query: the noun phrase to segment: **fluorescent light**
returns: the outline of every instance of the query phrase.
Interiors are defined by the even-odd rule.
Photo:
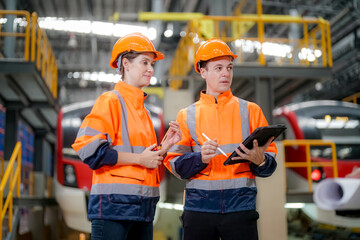
[[[111,36],[113,34],[114,24],[106,22],[102,22],[97,21],[93,22],[91,27],[92,33],[99,35]]]
[[[172,29],[168,29],[164,32],[164,36],[168,38],[173,36],[173,30]]]
[[[96,35],[109,36],[121,37],[127,34],[134,32],[139,32],[145,35],[151,40],[156,39],[157,33],[156,28],[148,28],[146,24],[139,23],[135,24],[122,24],[118,23],[116,24],[109,22],[94,21],[84,20],[75,20],[52,17],[38,18],[39,25],[43,29],[71,32],[81,33],[88,34],[92,33]]]
[[[120,75],[118,74],[109,73],[101,72],[68,72],[67,75],[68,78],[72,78],[79,79],[87,81],[91,81],[110,82],[117,83],[120,79]],[[157,82],[157,80],[155,77],[155,81]]]
[[[156,85],[157,81],[157,78],[153,76],[152,78],[151,76],[150,85]]]

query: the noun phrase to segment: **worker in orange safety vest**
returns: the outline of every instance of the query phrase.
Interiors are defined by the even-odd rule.
[[[257,191],[255,177],[269,177],[275,170],[277,165],[275,159],[277,152],[276,144],[272,142],[273,138],[269,139],[264,146],[258,146],[257,140],[254,140],[252,149],[247,149],[241,142],[257,128],[268,125],[262,111],[258,105],[233,96],[230,88],[233,77],[233,61],[236,57],[224,42],[215,38],[207,41],[197,49],[194,65],[195,69],[206,82],[206,90],[200,93],[200,100],[179,112],[177,118],[182,134],[182,139],[170,149],[164,162],[165,166],[176,176],[181,179],[186,179],[185,200],[184,211],[182,217],[184,240],[197,240],[201,239],[212,240],[218,239],[225,240],[232,240],[236,239],[249,240],[258,239],[257,224],[258,214],[256,210],[256,197]],[[242,159],[248,160],[248,162],[225,166],[224,162],[227,158],[216,149],[221,148],[228,157],[235,149],[240,157],[234,157],[233,160]],[[236,147],[240,146],[244,153],[240,152]]]
[[[154,72],[154,62],[163,59],[164,55],[156,50],[150,40],[145,36],[139,33],[133,33],[124,36],[117,41],[113,48],[110,66],[115,69],[121,74],[122,78],[115,86],[114,90],[102,94],[96,101],[89,115],[87,115],[82,123],[75,142],[72,146],[76,151],[81,159],[93,169],[92,185],[88,207],[88,217],[91,221],[91,233],[92,239],[125,239],[148,240],[153,238],[153,221],[156,205],[159,199],[159,173],[158,166],[162,164],[163,157],[167,150],[182,138],[179,126],[176,122],[170,122],[168,132],[160,150],[155,149],[157,141],[153,125],[147,110],[144,106],[144,101],[147,95],[140,89],[150,84],[150,80]]]

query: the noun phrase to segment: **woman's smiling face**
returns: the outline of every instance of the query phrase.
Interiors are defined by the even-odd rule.
[[[125,72],[125,77],[124,82],[125,82],[140,89],[149,85],[154,72],[154,54],[152,53],[142,53],[137,56],[137,57],[130,61],[128,59],[124,58],[123,63]]]

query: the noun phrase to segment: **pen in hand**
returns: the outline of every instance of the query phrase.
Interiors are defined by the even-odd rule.
[[[221,148],[217,147],[217,150],[221,153],[226,157],[228,156],[226,154]],[[208,141],[212,141],[211,140],[208,136],[207,138],[207,134],[206,136],[203,132],[202,134]]]

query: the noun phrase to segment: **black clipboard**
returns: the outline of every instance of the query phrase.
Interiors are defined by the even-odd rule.
[[[269,138],[274,137],[274,141],[281,133],[283,133],[286,129],[285,125],[281,124],[277,124],[279,125],[271,125],[263,127],[259,127],[252,132],[243,142],[244,146],[249,149],[253,149],[253,142],[256,138],[258,142],[259,147],[265,145]],[[249,162],[249,161],[244,159],[232,160],[231,159],[238,156],[238,155],[235,150],[226,160],[224,163],[225,166],[234,164],[238,163]],[[239,145],[238,149],[242,152],[243,152]]]

